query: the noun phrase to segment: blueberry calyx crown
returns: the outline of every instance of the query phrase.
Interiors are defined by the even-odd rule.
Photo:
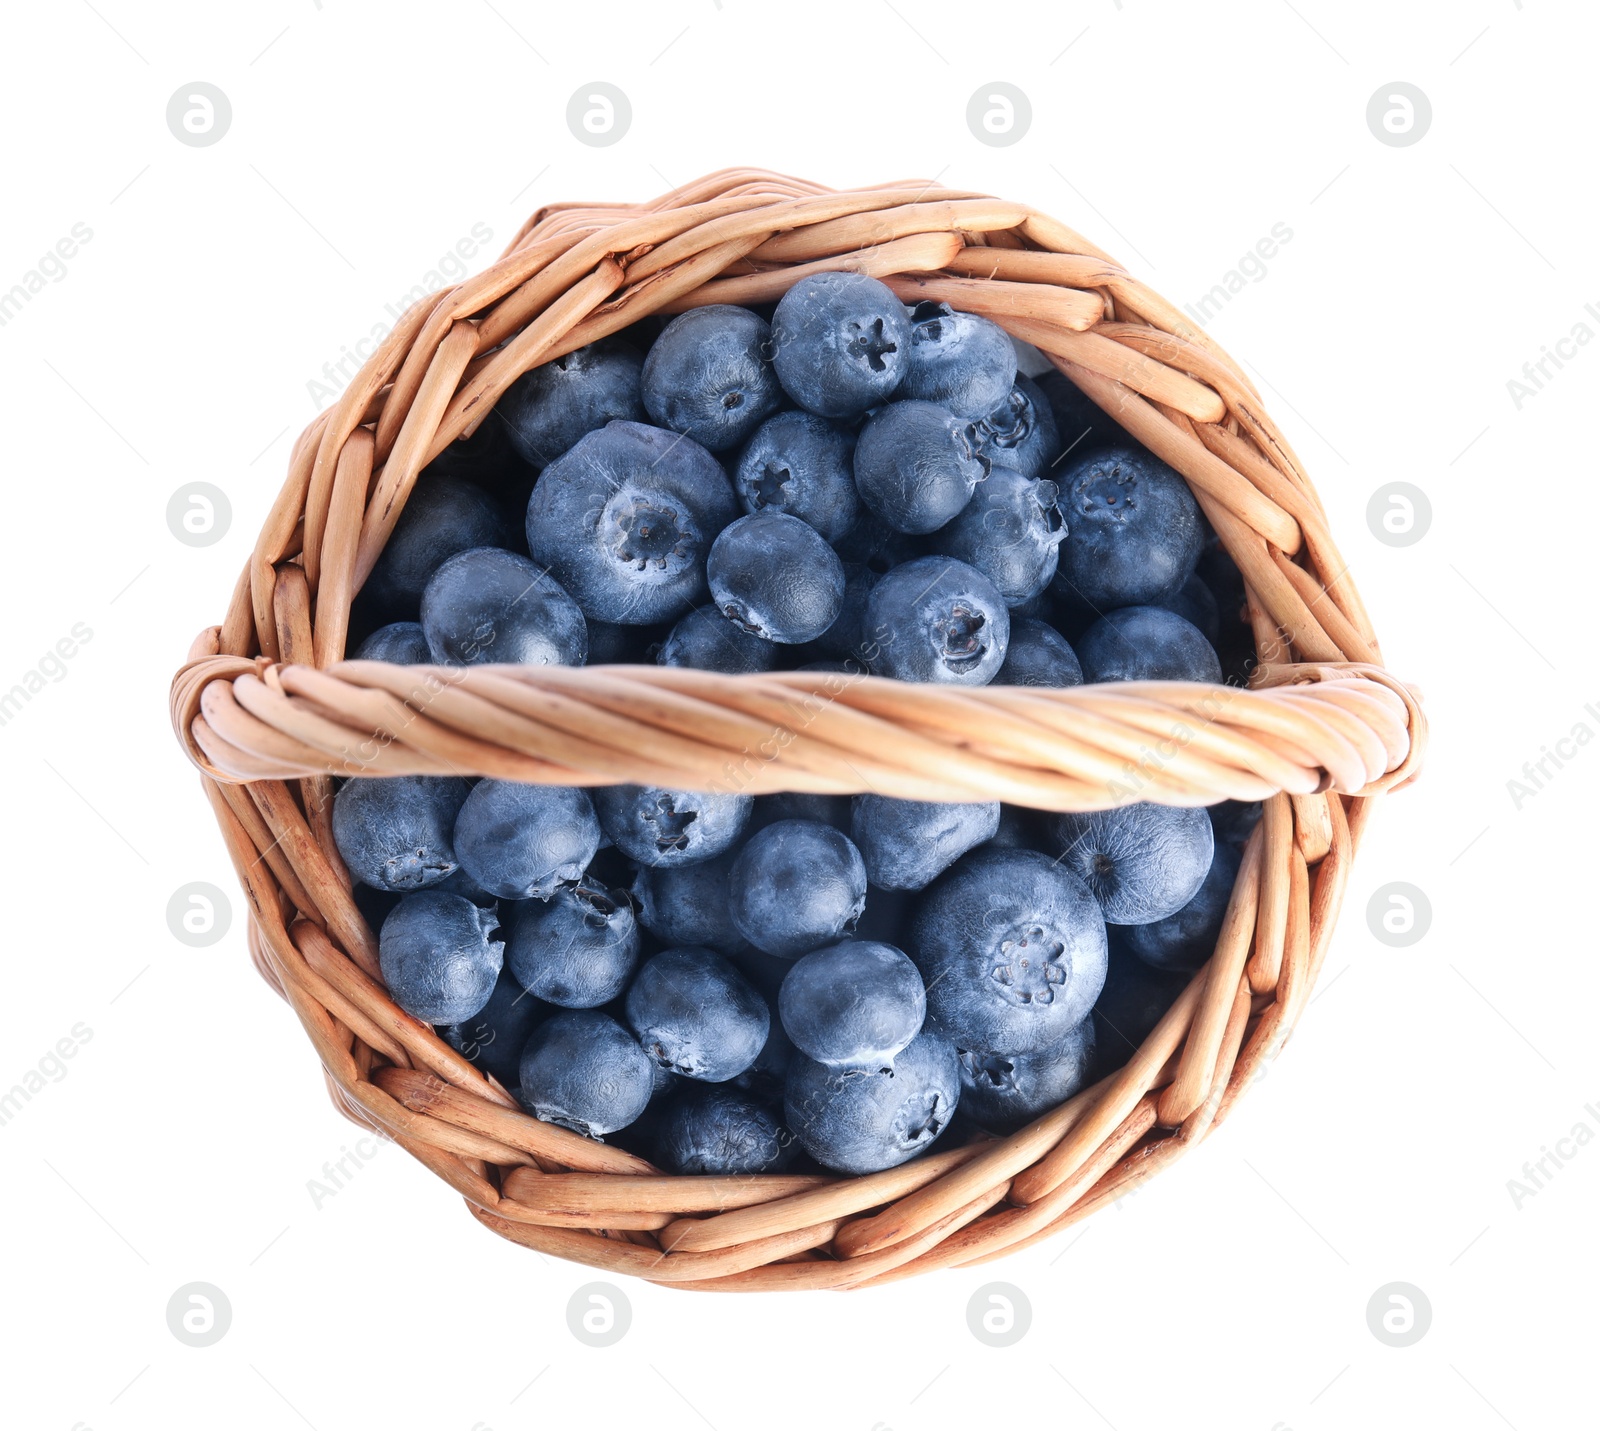
[[[884,335],[884,324],[882,318],[875,318],[866,323],[853,319],[848,325],[851,336],[847,339],[846,350],[850,356],[864,359],[870,371],[881,372],[886,371],[884,356],[898,351],[898,345]]]
[[[989,639],[986,632],[987,620],[983,613],[959,598],[951,602],[947,614],[941,614],[934,624],[934,633],[941,662],[955,674],[966,674],[981,664],[989,651]]]
[[[676,505],[657,497],[648,499],[640,494],[623,492],[617,495],[607,506],[603,515],[606,544],[619,562],[641,573],[673,575],[693,560],[698,535],[686,513]]]
[[[671,795],[664,792],[656,798],[653,806],[644,808],[641,818],[655,831],[654,844],[661,853],[688,850],[690,843],[689,827],[697,818],[698,812],[692,809],[682,811],[678,810]]]
[[[792,476],[790,469],[775,462],[767,462],[757,477],[752,495],[754,506],[759,510],[774,508],[780,511],[785,509],[786,495],[785,489]]]
[[[943,1097],[937,1090],[927,1094],[926,1109],[919,1109],[908,1101],[896,1119],[898,1136],[903,1147],[918,1148],[934,1141],[942,1131],[948,1119],[948,1111]]]
[[[1009,998],[1020,1004],[1050,1005],[1054,1000],[1056,988],[1067,983],[1067,971],[1061,962],[1066,951],[1064,941],[1037,923],[1016,927],[1001,938],[994,951],[991,978]]]

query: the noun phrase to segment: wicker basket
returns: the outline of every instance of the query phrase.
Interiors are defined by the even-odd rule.
[[[1152,1176],[1212,1130],[1289,1034],[1318,976],[1372,799],[1412,779],[1426,739],[1417,693],[1382,670],[1376,638],[1306,474],[1239,367],[1175,309],[1070,228],[1023,205],[914,182],[841,193],[759,170],[722,171],[645,206],[556,205],[540,209],[488,271],[413,306],[333,407],[306,429],[222,624],[202,632],[170,691],[174,729],[202,779],[250,905],[249,946],[258,969],[298,1013],[343,1112],[391,1136],[465,1197],[475,1218],[511,1241],[614,1273],[715,1290],[852,1287],[994,1258],[1057,1232]],[[1264,800],[1215,952],[1125,1067],[1008,1138],[948,1148],[870,1176],[666,1177],[638,1157],[527,1117],[508,1093],[390,1001],[379,978],[375,938],[355,904],[329,828],[333,776],[466,773],[572,786],[627,782],[707,789],[733,762],[748,793],[874,791],[919,800],[996,799],[1054,811],[1102,808],[1135,798],[1189,806],[1225,799]],[[1037,348],[1114,419],[1182,474],[1243,575],[1259,662],[1249,689],[1173,683],[959,689],[804,673],[737,676],[656,667],[443,669],[342,661],[350,609],[424,465],[478,425],[518,374],[639,320],[709,302],[770,302],[806,272],[864,271],[908,301],[925,297],[988,316]]]

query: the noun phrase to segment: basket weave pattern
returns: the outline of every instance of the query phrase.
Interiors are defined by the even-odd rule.
[[[489,270],[413,306],[335,404],[306,429],[221,626],[203,631],[171,686],[173,727],[197,767],[249,903],[251,957],[303,1022],[342,1112],[389,1135],[465,1197],[474,1217],[509,1240],[581,1263],[669,1284],[721,1290],[851,1287],[994,1258],[1058,1231],[1150,1177],[1214,1128],[1292,1030],[1319,972],[1373,798],[1412,779],[1427,731],[1416,693],[1383,670],[1376,637],[1307,476],[1241,368],[1175,309],[1070,228],[1023,205],[915,181],[844,193],[756,170],[719,172],[648,205],[542,208]],[[1214,954],[1125,1067],[1008,1138],[948,1148],[872,1176],[667,1177],[636,1156],[530,1118],[509,1094],[386,996],[374,936],[357,909],[330,831],[333,776],[451,773],[560,784],[885,794],[923,800],[991,799],[1056,811],[1102,808],[1136,799],[1194,806],[1227,798],[1264,801]],[[871,274],[909,303],[926,297],[986,316],[1039,349],[1091,399],[1184,476],[1243,576],[1259,664],[1248,689],[1176,683],[958,689],[813,673],[738,676],[645,666],[428,668],[343,661],[351,600],[371,571],[423,466],[480,423],[519,374],[646,317],[712,302],[771,302],[802,275],[834,268]]]

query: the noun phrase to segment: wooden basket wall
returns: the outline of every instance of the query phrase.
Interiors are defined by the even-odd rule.
[[[306,429],[222,624],[202,632],[171,688],[173,727],[202,779],[249,903],[249,945],[260,973],[290,1002],[320,1056],[337,1106],[391,1137],[464,1196],[474,1217],[509,1240],[587,1265],[676,1285],[722,1290],[852,1287],[994,1258],[1056,1232],[1141,1183],[1207,1135],[1289,1034],[1318,975],[1373,799],[1411,779],[1426,731],[1415,692],[1382,670],[1376,637],[1307,476],[1244,373],[1205,333],[1072,229],[1024,205],[913,181],[843,194],[764,171],[729,170],[641,206],[556,205],[538,211],[489,270],[413,306],[335,404]],[[749,793],[866,791],[927,800],[996,799],[1055,811],[1101,808],[1132,798],[1190,804],[1263,799],[1215,954],[1125,1067],[1009,1138],[950,1148],[871,1176],[667,1177],[636,1156],[527,1117],[508,1093],[390,1001],[380,980],[375,938],[355,906],[329,827],[333,776],[466,773],[576,786],[628,782],[706,789],[732,765]],[[348,615],[423,466],[482,421],[519,374],[642,318],[711,302],[770,302],[803,274],[834,268],[870,273],[908,302],[927,297],[988,316],[1037,348],[1114,419],[1185,476],[1244,577],[1259,661],[1250,689],[1162,682],[1089,687],[956,689],[804,673],[736,676],[657,667],[444,669],[343,661]]]

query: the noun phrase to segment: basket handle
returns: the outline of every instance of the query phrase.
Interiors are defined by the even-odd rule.
[[[397,666],[353,659],[325,668],[221,655],[203,637],[171,687],[171,714],[180,742],[203,773],[225,783],[324,775],[469,775],[578,786],[630,783],[755,795],[788,790],[830,794],[874,793],[926,801],[993,800],[1058,811],[1104,809],[1138,801],[1189,806],[1289,794],[1373,795],[1409,783],[1420,762],[1427,732],[1419,694],[1380,667],[1357,663],[1263,665],[1252,688],[1184,682],[1135,682],[1066,688],[996,686],[965,688],[897,682],[860,673],[794,672],[739,676],[663,667]]]

